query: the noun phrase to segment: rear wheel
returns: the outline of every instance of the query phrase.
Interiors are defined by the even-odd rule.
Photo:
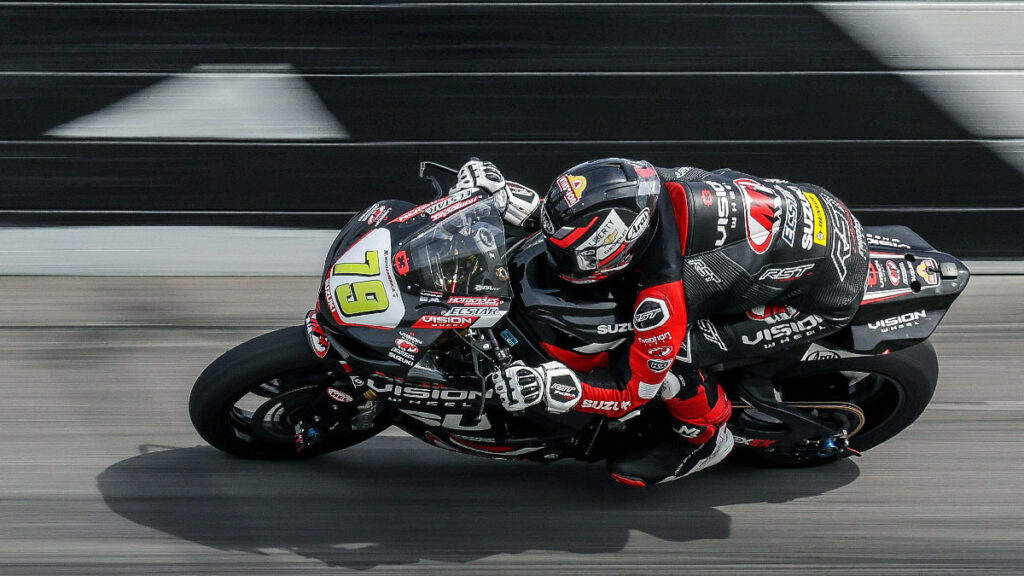
[[[308,346],[304,326],[296,326],[275,331],[250,340],[225,353],[208,366],[198,378],[190,395],[189,410],[192,423],[203,439],[218,449],[241,457],[264,459],[289,459],[313,456],[342,449],[370,438],[391,425],[388,417],[380,416],[371,428],[328,437],[324,442],[297,453],[294,440],[295,416],[321,395],[327,386],[349,389],[350,384],[339,382],[322,361],[315,357]]]
[[[868,450],[892,438],[911,424],[922,414],[933,395],[937,381],[938,369],[934,348],[928,341],[885,355],[803,362],[777,374],[773,381],[776,399],[785,403],[808,411],[834,428],[847,430],[850,446],[859,451]],[[771,461],[804,464],[835,460],[845,456],[841,454],[808,461],[785,453],[771,452],[766,445],[750,450],[754,455]],[[730,425],[740,430],[758,416],[753,411],[739,410]],[[762,428],[767,424],[763,421],[756,423]]]

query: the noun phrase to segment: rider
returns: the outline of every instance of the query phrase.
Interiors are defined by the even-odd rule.
[[[579,377],[595,365],[595,359],[546,347],[557,360],[534,368],[517,363],[494,375],[495,389],[507,409],[515,411],[543,402],[551,412],[577,411],[624,419],[659,393],[676,422],[654,444],[608,460],[613,479],[640,486],[682,477],[722,461],[732,449],[734,439],[726,426],[732,407],[721,387],[703,369],[731,356],[744,356],[787,347],[837,331],[851,320],[865,288],[868,268],[866,243],[861,225],[842,202],[817,185],[754,177],[728,168],[710,172],[690,167],[663,170],[646,162],[611,158],[591,161],[573,167],[555,179],[542,204],[534,191],[506,180],[493,164],[473,160],[462,167],[454,191],[476,188],[493,193],[508,222],[529,228],[540,223],[549,259],[561,279],[574,284],[588,284],[614,278],[627,279],[635,289],[632,343],[616,370],[596,370]]]

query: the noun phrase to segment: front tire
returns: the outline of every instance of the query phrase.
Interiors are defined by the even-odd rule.
[[[332,437],[301,452],[296,452],[289,416],[317,396],[327,385],[342,386],[310,349],[304,326],[295,326],[268,333],[243,343],[220,356],[203,371],[192,388],[189,403],[190,418],[197,432],[211,445],[232,455],[257,459],[290,459],[310,457],[342,449],[370,438],[390,425],[388,418],[381,416],[372,428]]]

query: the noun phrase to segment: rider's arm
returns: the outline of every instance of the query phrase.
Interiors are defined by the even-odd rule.
[[[686,337],[686,312],[684,302],[682,280],[649,287],[641,291],[636,300],[633,323],[634,327],[634,338],[628,353],[628,368],[624,380],[626,385],[608,388],[582,381],[582,397],[574,409],[581,412],[602,414],[611,417],[619,417],[641,406],[657,395]]]

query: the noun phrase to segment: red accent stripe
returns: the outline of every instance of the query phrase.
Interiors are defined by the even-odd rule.
[[[566,350],[544,342],[540,342],[541,347],[551,355],[556,360],[564,364],[576,372],[589,372],[598,368],[606,367],[610,365],[610,357],[608,352],[606,351],[591,355],[578,353],[570,350]]]
[[[683,185],[677,182],[667,182],[665,185],[669,193],[678,230],[681,250],[683,254],[686,254],[689,219],[688,203],[686,190]]]
[[[563,248],[567,248],[576,241],[590,229],[597,221],[599,217],[595,216],[587,226],[583,227],[577,228],[565,237],[560,239],[553,237],[549,240],[556,245]]]
[[[619,475],[615,473],[611,473],[611,477],[617,482],[626,485],[637,487],[646,487],[646,483],[642,480],[630,478]]]
[[[904,293],[895,294],[873,299],[865,300],[861,301],[861,305],[865,305],[885,301],[904,296],[913,292],[902,292]]]
[[[626,243],[622,243],[613,253],[604,259],[600,261],[598,265],[601,266],[609,262],[622,252],[626,247]]]

